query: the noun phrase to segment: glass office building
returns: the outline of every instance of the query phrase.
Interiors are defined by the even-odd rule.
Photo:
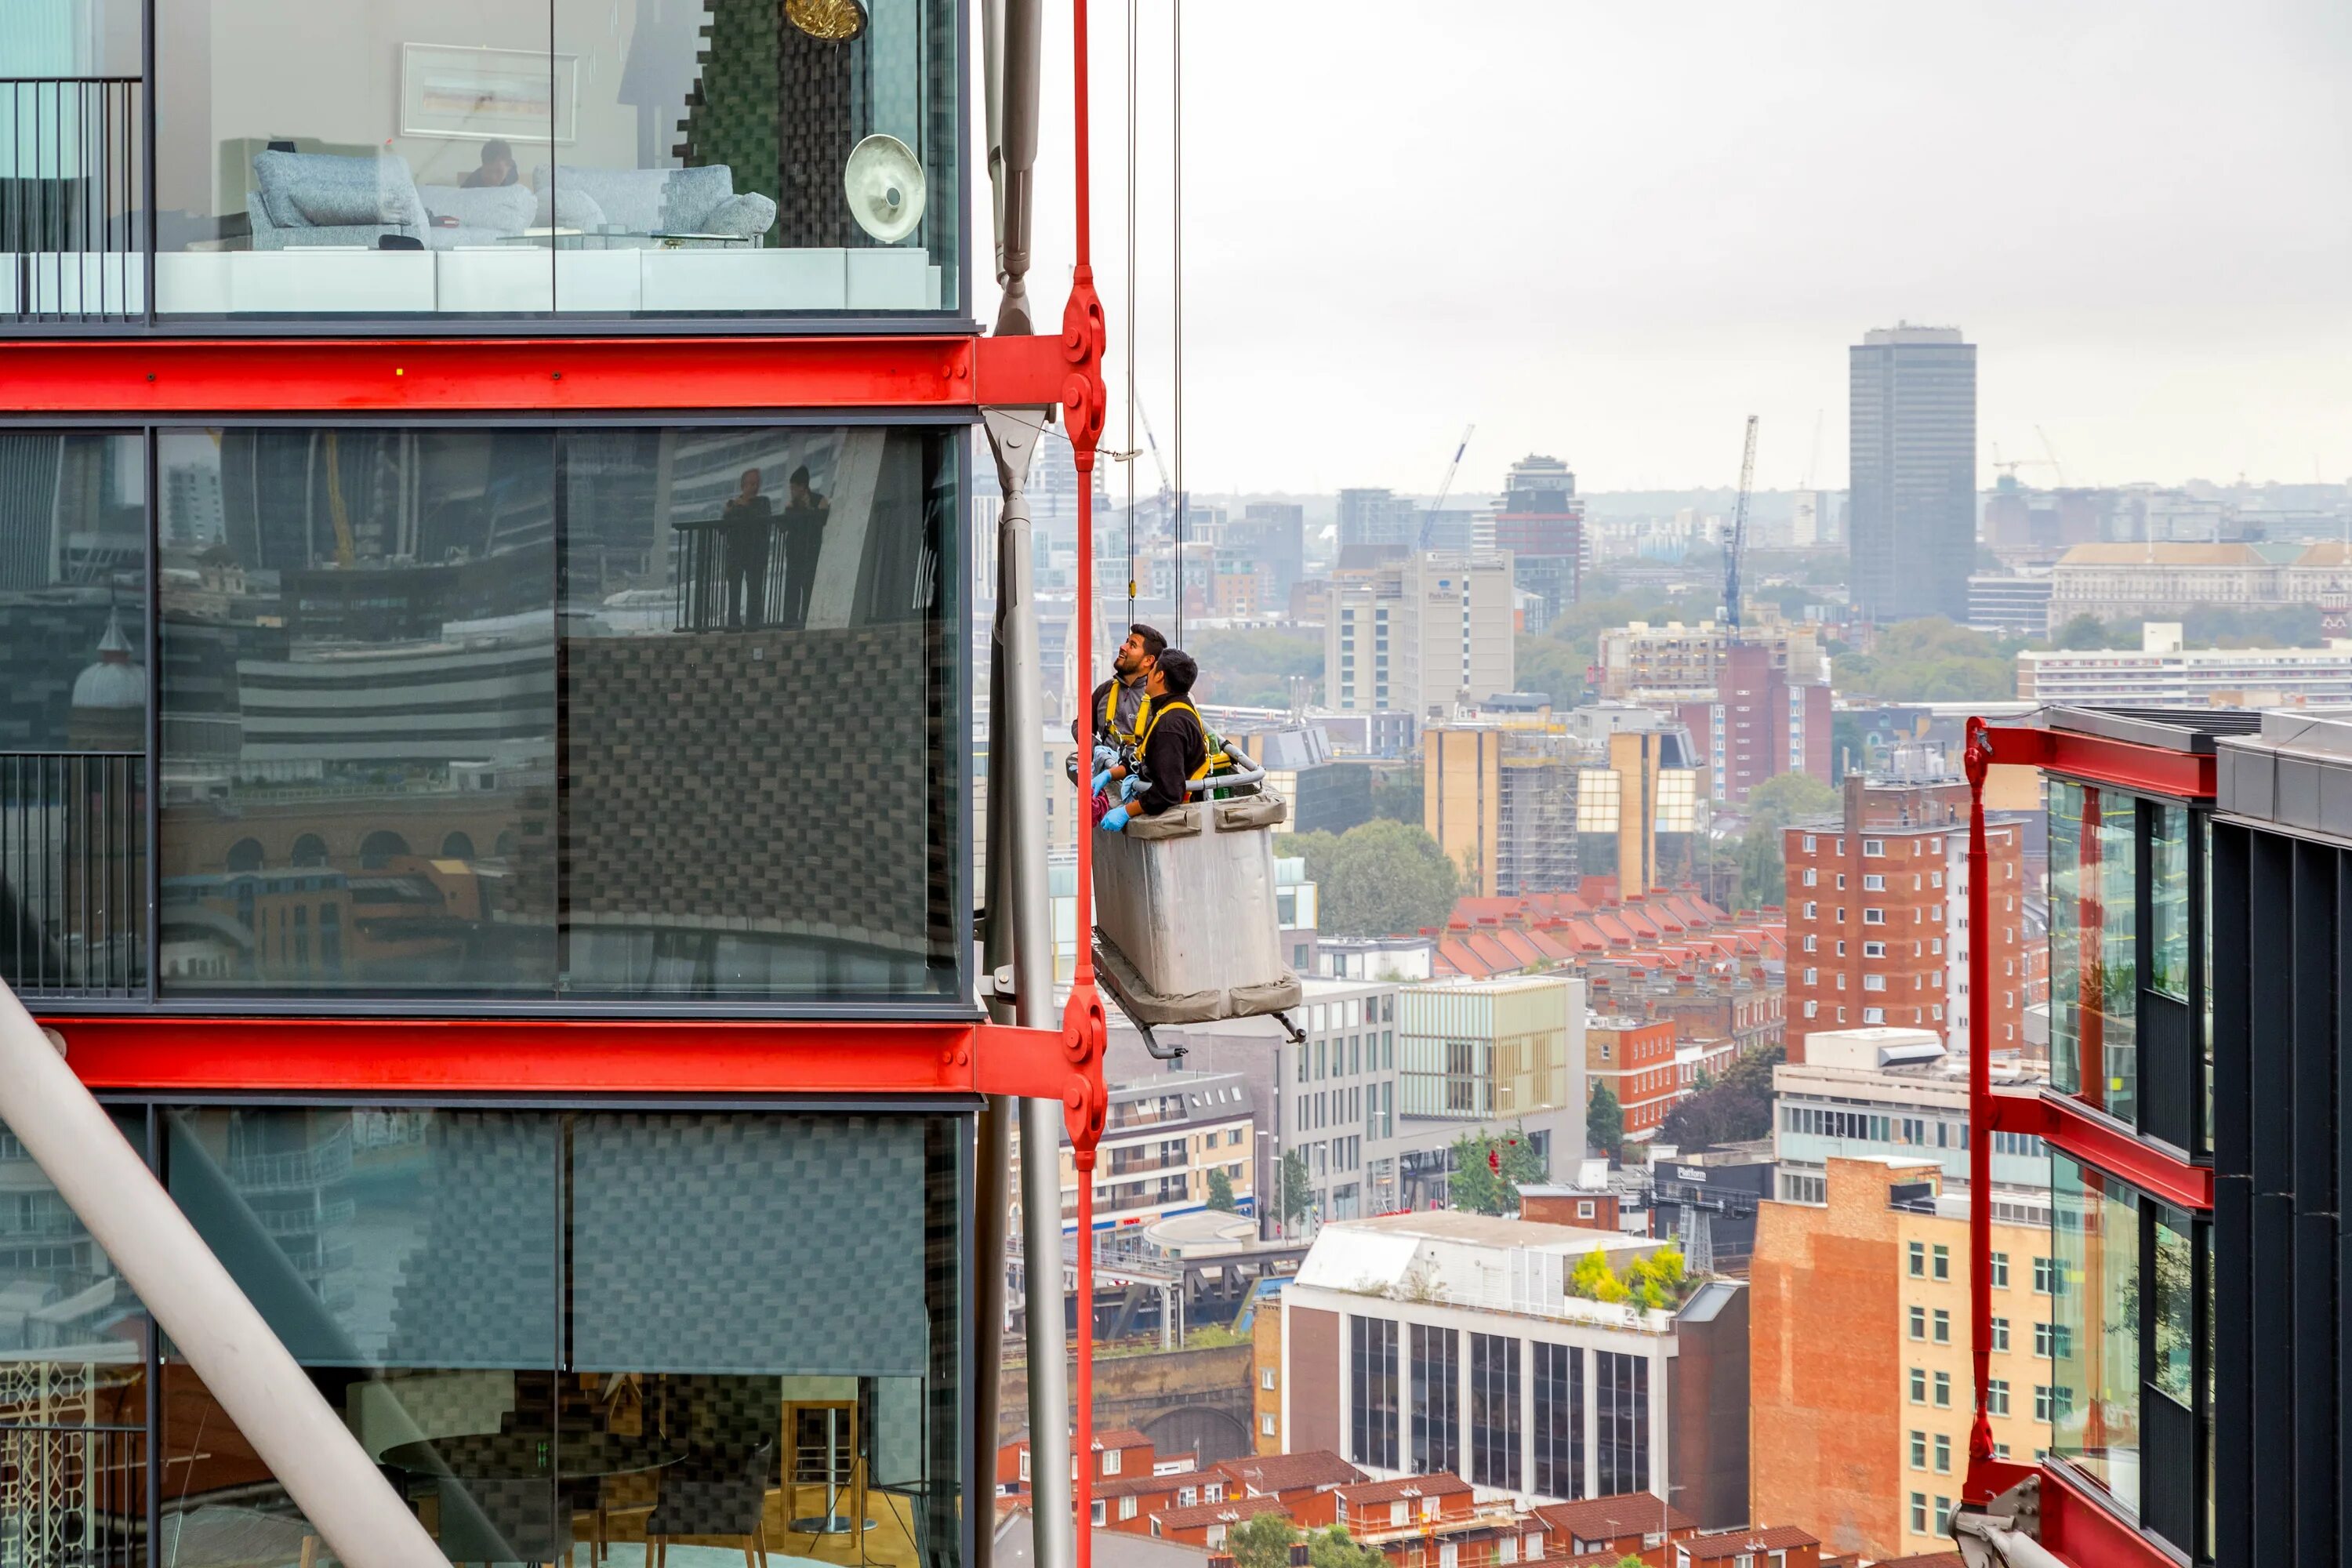
[[[969,428],[977,417],[966,208],[968,39],[951,0],[866,0],[860,7],[586,0],[455,11],[426,0],[23,0],[0,14],[0,336],[8,337],[0,445],[0,970],[450,1561],[555,1561],[589,1543],[677,1542],[911,1566],[965,1561],[988,1443],[974,1438],[975,999],[971,952]],[[0,1563],[310,1562],[319,1546],[302,1513],[21,1144],[0,1139]]]

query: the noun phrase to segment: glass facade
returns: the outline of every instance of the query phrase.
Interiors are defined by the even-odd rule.
[[[1520,1342],[1513,1337],[1470,1333],[1470,1392],[1471,1481],[1475,1485],[1517,1489],[1520,1485]]]
[[[2054,780],[2049,786],[2052,977],[2052,1072],[2056,1087],[2129,1123],[2138,1113],[2137,1026],[2139,973],[2137,949],[2137,803],[2134,797]],[[2180,956],[2186,956],[2185,923]]]
[[[152,0],[153,78],[141,79],[147,14],[138,0],[26,0],[0,23],[8,126],[0,138],[0,179],[26,195],[0,224],[0,319],[166,322],[280,319],[897,316],[961,310],[963,71],[958,8],[948,0],[866,0],[836,5],[711,5],[682,0],[569,0],[458,11],[437,0],[313,0],[292,26],[275,0]]]
[[[1412,1417],[1412,1469],[1416,1474],[1456,1473],[1460,1466],[1458,1391],[1458,1331],[1417,1324],[1410,1326]]]
[[[958,600],[960,440],[947,429],[742,426],[691,428],[218,428],[158,431],[162,763],[170,784],[159,815],[163,996],[482,997],[528,1004],[713,1000],[753,1004],[954,994],[961,817]]]
[[[2170,804],[2150,805],[2149,853],[2150,966],[2147,984],[2151,990],[2184,1002],[2189,998],[2189,826],[2187,807]]]
[[[1349,1459],[1354,1463],[1386,1469],[1398,1468],[1398,1325],[1391,1320],[1350,1316],[1349,1321]]]
[[[1534,1489],[1539,1493],[1569,1500],[1583,1497],[1584,1352],[1581,1348],[1538,1342],[1534,1345],[1533,1426]]]
[[[1605,1352],[1594,1352],[1598,1497],[1647,1489],[1650,1484],[1649,1361],[1643,1357]]]
[[[2141,1247],[2139,1197],[2129,1185],[2060,1154],[2053,1154],[2053,1451],[2099,1483],[2121,1506],[2136,1512],[2140,1508]],[[2165,1293],[2159,1266],[2158,1288],[2159,1315]]]
[[[585,1111],[277,1106],[162,1109],[160,1163],[178,1205],[453,1562],[569,1560],[575,1544],[692,1538],[741,1546],[834,1510],[868,1518],[867,1559],[907,1567],[959,1561],[962,1446],[966,1132],[960,1118],[613,1110]],[[0,1440],[93,1456],[108,1444],[138,1463],[120,1497],[88,1492],[113,1470],[61,1468],[53,1529],[89,1531],[91,1542],[147,1535],[145,1453],[174,1457],[156,1500],[156,1562],[295,1562],[309,1529],[265,1464],[170,1342],[152,1342],[140,1310],[106,1259],[53,1197],[35,1247],[4,1254],[13,1300],[43,1299],[0,1383],[18,1397]],[[58,1554],[28,1561],[145,1562],[131,1546],[111,1556]],[[151,1427],[143,1388],[155,1378],[162,1429]],[[39,1524],[39,1510],[14,1509],[12,1528]],[[28,1163],[16,1190],[47,1191]]]

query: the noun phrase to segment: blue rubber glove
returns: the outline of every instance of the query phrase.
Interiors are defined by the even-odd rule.
[[[1097,795],[1104,792],[1111,781],[1110,772],[1107,769],[1095,773],[1091,791]]]
[[[1131,815],[1126,805],[1120,805],[1107,812],[1097,825],[1101,830],[1108,832],[1119,832],[1130,818]]]

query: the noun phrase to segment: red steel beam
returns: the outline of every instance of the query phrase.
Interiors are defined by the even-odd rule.
[[[308,412],[391,414],[793,408],[974,408],[981,405],[1045,405],[1061,404],[1068,367],[1058,338],[998,340],[957,334],[842,336],[433,339],[262,339],[25,340],[0,343],[0,406],[26,413],[116,416]]]
[[[2185,799],[2211,799],[2216,790],[2216,758],[2210,753],[2191,753],[2063,731],[2022,726],[1988,727],[1983,731],[1992,748],[1993,763],[2031,765],[2081,780]]]
[[[2174,1155],[2118,1127],[2059,1090],[2045,1089],[2033,1092],[1995,1092],[1991,1099],[1990,1126],[1993,1130],[2038,1136],[2059,1152],[2095,1166],[2178,1206],[2210,1213],[2214,1197],[2211,1168]]]
[[[52,1016],[39,1020],[64,1041],[68,1061],[92,1089],[211,1092],[246,1090],[334,1094],[642,1093],[898,1095],[990,1092],[1064,1100],[1073,1073],[1060,1032],[961,1023],[539,1020],[114,1016]]]
[[[2053,1465],[2039,1470],[2040,1544],[2077,1568],[2179,1568],[2179,1560],[2098,1500],[2096,1493]]]

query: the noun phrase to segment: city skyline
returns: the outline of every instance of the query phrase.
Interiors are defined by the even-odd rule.
[[[1705,19],[1495,5],[1444,30],[1413,9],[1374,1],[1348,8],[1306,4],[1252,17],[1248,48],[1195,22],[1185,58],[1186,479],[1194,491],[1325,492],[1360,485],[1433,493],[1465,422],[1477,424],[1455,490],[1498,492],[1507,466],[1532,451],[1566,460],[1586,494],[1734,484],[1745,415],[1760,414],[1759,489],[1830,485],[1845,473],[1845,347],[1895,319],[1963,326],[1982,350],[1978,488],[1990,488],[1995,458],[2045,460],[2044,433],[2071,485],[2251,479],[2341,484],[2352,472],[2352,295],[2341,284],[2352,216],[2315,197],[2352,184],[2352,151],[2335,85],[2352,63],[2352,23],[2305,0],[2215,11],[2182,5],[1986,7],[1963,26],[1847,4],[1710,12]],[[1160,449],[1171,456],[1169,30],[1162,15],[1141,36],[1139,386]],[[1111,321],[1125,323],[1124,32],[1109,16],[1095,27],[1097,273]],[[1050,156],[1040,165],[1036,254],[1068,253],[1067,177]],[[1111,341],[1109,446],[1125,447],[1125,330]],[[1068,79],[1067,18],[1049,12],[1043,49],[1049,94]],[[1302,89],[1296,61],[1354,84],[1345,95]],[[1426,127],[1477,124],[1484,136],[1425,135]],[[982,320],[996,308],[986,277],[975,279]],[[1287,366],[1275,398],[1260,367]]]

